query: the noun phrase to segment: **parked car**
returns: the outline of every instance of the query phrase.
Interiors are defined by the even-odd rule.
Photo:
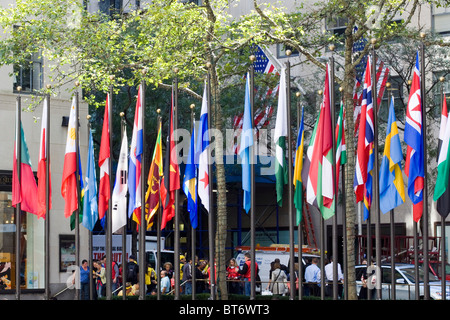
[[[416,279],[416,275],[415,266],[412,264],[395,264],[395,278],[396,300],[412,300],[416,299],[415,291],[416,289],[415,283]],[[381,275],[381,296],[383,300],[391,300],[391,265],[381,265],[381,272],[377,272]],[[430,298],[436,300],[441,300],[442,289],[440,280],[430,272],[429,275]],[[356,274],[357,292],[360,291],[362,284],[361,278],[368,265],[358,265],[356,268]],[[420,298],[423,298],[424,294],[424,270],[419,265],[419,282]],[[450,282],[446,280],[446,300],[450,299]]]

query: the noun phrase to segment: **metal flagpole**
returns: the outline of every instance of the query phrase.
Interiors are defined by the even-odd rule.
[[[423,205],[422,226],[423,230],[422,232],[423,238],[422,242],[423,248],[423,256],[424,286],[424,300],[430,300],[429,275],[429,271],[428,264],[429,260],[428,245],[428,201],[427,178],[427,145],[426,106],[426,101],[425,97],[426,93],[425,88],[425,46],[423,40],[425,37],[425,33],[419,33],[422,40],[420,47],[420,59],[421,87],[422,122],[423,153],[424,178],[423,193]],[[417,260],[415,264],[419,264]]]
[[[212,188],[213,186],[212,179],[210,179],[209,190],[209,206],[208,225],[209,231],[208,235],[209,241],[209,250],[210,280],[211,300],[216,300],[216,280],[215,275],[216,271],[215,266],[215,252],[214,247],[215,223],[213,205],[213,197]],[[212,129],[211,128],[211,75],[210,70],[211,66],[212,65],[208,64],[209,68],[207,75],[207,98],[208,130]],[[208,149],[208,171],[211,178],[212,176],[212,166],[211,155]]]
[[[320,290],[321,300],[325,300],[325,284],[326,286],[325,279],[325,246],[324,225],[324,220],[322,215],[321,212],[319,216],[320,222],[320,267],[321,277],[320,282],[321,280]],[[322,95],[324,94],[323,90],[318,90],[319,97],[323,99]],[[320,110],[320,105],[319,108]]]
[[[335,48],[335,46],[331,44],[329,48],[331,52],[330,63],[329,90],[330,102],[331,123],[332,139],[332,169],[334,188],[334,214],[332,218],[332,238],[333,270],[333,299],[336,300],[338,299],[338,258],[337,223],[337,206],[338,184],[336,180],[336,152],[335,129],[336,125],[335,122],[334,87],[334,57],[333,53]]]
[[[174,228],[174,265],[175,275],[174,273],[175,281],[175,300],[180,300],[180,230],[179,225],[180,221],[179,212],[179,201],[178,203],[179,195],[178,188],[175,192],[175,205]],[[178,101],[178,80],[176,75],[174,76],[173,85],[173,125],[174,133],[177,129],[178,123],[177,117]],[[174,68],[175,75],[179,70],[178,68]]]
[[[75,265],[78,265],[80,262],[80,233],[79,222],[80,202],[81,198],[80,181],[80,174],[79,165],[80,161],[79,140],[79,127],[78,123],[79,119],[79,91],[78,93],[79,82],[75,83],[77,89],[75,93],[76,102],[75,106],[76,112],[76,125],[75,134],[76,156],[76,175],[77,197],[77,210],[74,212],[75,216],[75,248],[76,254],[75,261]],[[79,290],[78,286],[75,286],[75,300],[79,300]]]
[[[20,288],[20,269],[21,264],[20,259],[21,229],[21,204],[19,201],[16,205],[16,215],[15,219],[16,235],[15,258],[15,274],[16,296],[16,300],[20,300],[21,291]],[[21,97],[20,93],[22,88],[17,86],[18,95],[16,99],[16,143],[15,147],[16,151],[16,171],[17,175],[18,183],[21,184],[21,148],[22,150],[21,141]]]
[[[446,300],[446,290],[447,292],[446,283],[446,269],[445,271],[446,263],[446,234],[445,230],[446,226],[445,221],[446,217],[443,215],[441,215],[441,293],[442,291],[441,298],[442,300]],[[441,104],[442,106],[444,102],[443,85],[444,80],[445,82],[445,77],[440,77],[441,86],[440,88],[441,100]]]
[[[89,230],[88,235],[89,256],[89,273],[90,271],[89,280],[89,294],[90,300],[94,300],[94,286],[92,277],[93,265],[93,243],[92,232],[93,231]],[[91,126],[89,121],[91,117],[88,113],[87,118],[87,133],[88,146],[89,144]]]
[[[376,64],[376,53],[375,51],[376,39],[371,39],[372,49],[372,68],[371,72],[373,113],[374,139],[373,141],[374,145],[374,163],[373,186],[373,206],[375,213],[375,227],[376,249],[376,264],[378,267],[381,266],[381,241],[380,220],[379,189],[379,176],[378,141],[378,122],[377,118],[378,114],[377,97]],[[376,288],[377,299],[381,300],[381,288],[377,285]],[[377,276],[377,284],[378,284],[380,280]]]
[[[161,274],[162,266],[160,265],[161,261],[160,256],[161,258],[161,219],[162,213],[161,192],[159,191],[159,200],[158,213],[156,218],[157,224],[157,256],[155,269],[157,276],[157,300],[161,300],[161,287],[160,289]],[[158,118],[157,125],[159,131],[161,124],[161,122],[160,109],[157,109],[157,115],[158,113],[157,120]],[[161,189],[161,177],[159,177],[159,190],[162,190]],[[159,165],[163,165],[162,163]]]
[[[286,98],[287,128],[288,138],[287,136],[288,152],[288,159],[287,163],[288,167],[288,197],[289,201],[288,206],[289,230],[290,259],[290,298],[292,301],[295,297],[295,262],[295,251],[294,228],[293,199],[292,184],[293,184],[292,169],[292,146],[291,139],[292,141],[291,133],[290,98],[290,61],[287,61],[286,64]],[[289,57],[290,53],[286,52]],[[299,250],[301,249],[299,246]]]
[[[45,148],[46,182],[45,180],[46,204],[45,227],[45,286],[45,296],[46,300],[50,300],[50,243],[49,239],[50,233],[50,218],[49,214],[50,210],[50,189],[49,187],[50,183],[50,179],[49,175],[50,171],[50,121],[50,95],[49,92],[46,96],[47,102],[46,117]],[[50,90],[51,89],[51,85],[47,85],[47,89]]]
[[[143,79],[141,82],[141,99],[140,103],[142,112],[141,122],[142,126],[142,143],[141,166],[141,215],[140,220],[141,220],[139,232],[139,282],[140,286],[139,295],[139,300],[145,300],[145,292],[146,294],[145,285],[145,275],[147,271],[146,258],[145,246],[146,242],[146,229],[145,206],[145,190],[144,186],[145,168],[145,149],[146,144],[145,133],[145,82]],[[142,74],[145,74],[144,70]]]
[[[106,239],[105,243],[106,257],[106,290],[106,299],[111,301],[112,295],[112,198],[111,193],[108,202],[108,207],[106,221]],[[111,84],[109,89],[108,104],[108,116],[109,140],[110,152],[108,160],[108,167],[109,177],[110,193],[113,189],[114,183],[112,177],[112,152],[113,148],[112,133],[112,121],[113,85]],[[113,80],[112,76],[110,79]]]
[[[196,234],[196,230],[191,226],[191,247],[192,269],[191,275],[192,279],[192,300],[195,300],[196,290],[196,275],[195,254],[196,244],[195,240]],[[190,107],[191,111],[191,134],[194,135],[195,125],[194,121],[195,117],[194,109],[195,105],[191,103]],[[198,202],[197,200],[198,196],[196,193],[195,197],[197,204]],[[197,188],[195,188],[195,192],[197,192]],[[195,150],[191,150],[192,153]],[[194,145],[195,147],[195,143],[194,141]]]
[[[250,224],[250,232],[251,254],[251,258],[250,262],[251,268],[251,285],[250,300],[254,300],[256,292],[256,272],[255,268],[256,262],[255,239],[255,201],[254,197],[255,193],[255,188],[254,165],[255,160],[254,149],[254,144],[250,146],[250,156],[251,190],[251,201]],[[249,72],[250,78],[250,111],[251,120],[252,136],[254,134],[253,130],[254,124],[254,67],[253,63],[256,57],[252,55],[250,58],[252,62]]]
[[[298,290],[298,299],[302,301],[303,289],[303,262],[302,264],[303,258],[302,251],[303,241],[303,237],[302,224],[300,219],[300,224],[299,222],[297,230],[298,246],[298,270],[297,279],[299,289]],[[300,102],[298,102],[297,109],[297,128],[299,128],[300,124],[300,119],[301,115],[300,110]],[[295,96],[300,97],[300,92],[297,92]],[[303,211],[303,195],[302,197],[302,201],[301,205]],[[299,156],[303,157],[303,153]],[[303,188],[303,185],[300,187]]]
[[[127,253],[126,249],[127,239],[127,224],[125,224],[122,228],[122,294],[123,292],[122,299],[126,301],[126,284],[127,278],[126,273],[127,267],[126,269],[127,263]],[[121,141],[123,140],[124,130],[126,125],[124,117],[124,112],[120,112],[121,122]],[[127,214],[125,214],[125,218],[127,221]],[[123,178],[127,179],[127,176]]]

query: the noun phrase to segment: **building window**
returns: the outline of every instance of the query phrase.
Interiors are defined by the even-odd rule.
[[[440,34],[450,33],[450,8],[448,7],[437,7],[433,6],[432,9],[432,23],[433,31],[436,33],[442,33]]]
[[[345,31],[347,26],[348,18],[342,17],[333,17],[326,19],[325,26],[327,31],[331,33],[336,39],[335,43],[336,49],[337,50],[342,50],[344,45],[343,38]]]
[[[16,266],[19,265],[21,269],[19,282],[21,289],[43,289],[45,286],[45,280],[44,261],[45,257],[44,248],[44,219],[37,219],[36,215],[21,211],[21,224],[20,231],[21,235],[20,248],[20,255],[17,260],[16,253],[16,218],[15,208],[11,206],[12,194],[12,171],[1,171],[0,174],[0,293],[14,292],[17,283],[16,278]]]
[[[42,57],[40,53],[33,53],[30,58],[19,64],[14,64],[13,68],[14,76],[13,91],[16,92],[18,86],[22,86],[22,92],[30,93],[34,91],[38,90],[42,88],[43,78],[43,64]]]
[[[291,57],[293,56],[297,56],[299,55],[299,51],[295,48],[291,46],[283,44],[277,44],[277,58],[287,58],[286,52],[287,50],[291,50]]]

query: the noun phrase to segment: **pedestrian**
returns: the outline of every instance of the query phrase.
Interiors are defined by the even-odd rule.
[[[195,269],[196,279],[196,293],[201,293],[206,292],[206,289],[205,276],[203,272],[204,267],[205,269],[206,263],[204,260],[200,260],[197,264]]]
[[[129,260],[126,266],[126,278],[127,282],[129,282],[133,285],[137,283],[138,283],[139,275],[139,266],[136,261],[136,257],[134,255],[130,255],[129,258]]]
[[[91,275],[87,260],[83,259],[80,268],[80,300],[89,300],[89,287],[90,275]]]
[[[106,286],[105,288],[106,278],[106,274],[105,269],[100,260],[95,260],[94,265],[96,268],[96,280],[97,278],[96,287],[97,297],[100,298],[105,296]]]
[[[119,273],[119,269],[117,264],[116,261],[112,261],[111,263],[112,269],[111,267],[112,276],[111,289],[113,294],[117,295],[116,289],[117,290],[119,286],[119,277],[118,279]],[[106,255],[103,255],[101,260],[103,265],[105,268],[106,269],[107,264],[106,259]]]
[[[161,278],[161,293],[164,295],[168,294],[171,290],[171,285],[169,277],[167,276],[167,272],[164,270],[162,270],[160,274]]]
[[[319,266],[318,268],[319,259],[316,257],[314,257],[311,262],[311,264],[306,267],[305,272],[305,296],[319,296],[320,294],[320,288],[321,274]]]
[[[147,265],[147,271],[145,275],[146,289],[147,289],[146,294],[151,294],[156,290],[156,286],[157,282],[156,274],[155,270],[151,267],[150,263],[148,264]]]
[[[239,274],[243,276],[244,282],[244,291],[245,295],[250,296],[251,292],[251,273],[252,275],[251,266],[254,265],[255,267],[255,283],[257,278],[257,276],[259,271],[257,263],[253,262],[252,264],[251,256],[249,252],[245,252],[244,257],[245,261],[243,267],[239,270]]]
[[[333,262],[333,257],[330,257],[330,261],[324,268],[325,275],[327,282],[327,287],[326,293],[327,291],[327,296],[333,296],[333,274],[334,274],[333,270],[334,266],[333,267],[334,260]],[[343,275],[342,271],[341,266],[338,262],[337,264],[337,270],[338,292],[338,297],[341,297],[343,289],[342,280],[343,282]]]
[[[267,286],[267,290],[268,289],[272,292],[274,296],[285,295],[285,294],[287,290],[287,276],[285,272],[282,268],[280,262],[274,262],[271,277]]]
[[[188,261],[183,266],[182,271],[183,275],[181,281],[184,287],[183,294],[189,295],[192,294],[192,259],[190,256],[189,259],[185,259]]]
[[[226,270],[227,274],[227,278],[228,288],[229,293],[240,294],[240,281],[239,268],[237,264],[236,259],[232,258],[231,258],[229,262],[229,264]]]
[[[163,266],[163,270],[165,270],[167,275],[169,278],[170,280],[173,276],[174,270],[173,271],[173,266],[171,262],[165,262]]]

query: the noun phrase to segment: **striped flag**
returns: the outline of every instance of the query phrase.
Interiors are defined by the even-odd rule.
[[[108,209],[111,192],[110,181],[110,169],[109,165],[110,153],[110,140],[109,117],[108,111],[109,105],[109,93],[107,95],[104,113],[102,133],[99,154],[100,181],[99,186],[99,196],[98,205],[99,219],[103,220]]]
[[[422,216],[423,210],[423,199],[424,177],[423,148],[422,115],[421,94],[420,81],[419,52],[416,53],[416,62],[413,77],[406,113],[406,119],[404,135],[404,139],[407,146],[407,151],[405,163],[405,173],[408,178],[408,195],[413,203],[413,217],[414,221],[418,222]]]
[[[380,208],[383,213],[386,213],[405,202],[405,193],[401,167],[401,163],[403,157],[394,109],[394,99],[392,96],[389,112],[389,118],[387,128],[386,139],[384,148],[384,152],[380,167],[380,182],[379,186],[380,190]]]
[[[438,165],[438,172],[434,191],[433,200],[437,201],[436,208],[439,214],[444,217],[447,217],[450,211],[450,190],[449,185],[450,173],[449,158],[450,128],[450,124],[448,121],[448,112],[445,94],[443,97],[441,117],[440,130],[438,144],[438,157],[437,161]]]
[[[195,121],[191,135],[190,147],[184,174],[183,183],[183,190],[187,198],[187,209],[190,214],[190,219],[192,228],[196,229],[198,224],[197,217],[197,173],[195,159]]]
[[[49,200],[48,206],[49,211],[52,207],[51,186],[51,176],[50,165],[49,168],[49,172],[47,172],[46,166],[48,159],[48,149],[46,140],[48,132],[47,124],[48,108],[48,100],[47,96],[44,100],[42,116],[40,146],[37,175],[38,179],[38,194],[39,208],[38,217],[45,217],[46,211],[46,177],[48,174],[49,192]]]
[[[85,180],[86,186],[84,189],[84,193],[82,225],[89,230],[93,231],[95,225],[98,219],[97,187],[96,174],[94,155],[93,140],[92,133],[89,129],[89,141]]]
[[[141,94],[142,86],[139,86],[138,95],[136,103],[135,113],[132,136],[130,149],[128,170],[129,168],[128,179],[129,196],[128,209],[128,218],[132,218],[140,225],[141,209],[141,164],[143,148],[142,115],[142,107]]]
[[[345,108],[343,102],[341,101],[340,113],[337,120],[337,124],[335,129],[336,137],[336,184],[340,183],[339,182],[340,170],[341,165],[347,164],[347,158],[345,138]],[[339,189],[337,184],[336,189],[337,190]]]
[[[198,165],[198,196],[206,210],[210,213],[210,200],[209,198],[210,194],[210,175],[208,163],[208,155],[209,149],[208,147],[210,143],[208,127],[208,119],[209,115],[208,113],[207,88],[207,84],[205,83],[200,116],[200,122],[198,130],[198,134],[197,143],[195,150],[195,161]]]
[[[277,204],[281,207],[282,205],[284,185],[288,183],[288,176],[286,156],[286,139],[288,134],[287,130],[288,126],[287,121],[287,108],[286,85],[286,71],[283,67],[280,74],[280,90],[278,100],[278,104],[274,138],[275,144],[275,172],[276,182]]]
[[[127,137],[126,128],[124,128],[121,147],[116,171],[115,182],[113,189],[112,198],[112,206],[111,211],[112,215],[111,219],[112,223],[111,232],[113,233],[117,232],[121,228],[126,225],[127,221],[127,196],[128,186],[127,182],[128,164],[128,141]]]
[[[301,177],[303,166],[304,140],[304,110],[302,107],[302,112],[301,121],[299,126],[294,164],[293,184],[295,189],[294,196],[294,204],[296,208],[296,222],[298,226],[301,222],[302,218],[303,198],[303,188],[302,175]]]

